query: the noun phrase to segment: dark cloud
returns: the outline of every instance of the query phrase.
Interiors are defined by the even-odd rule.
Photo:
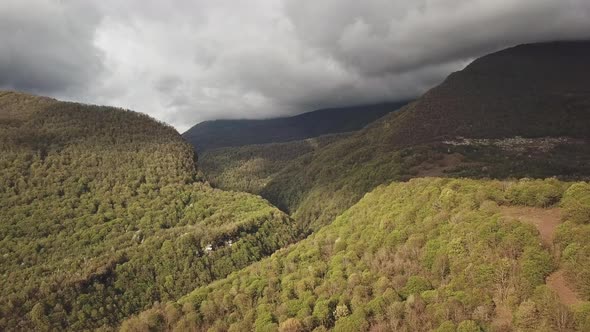
[[[3,0],[0,4],[0,87],[52,94],[72,90],[80,91],[95,81],[102,70],[101,51],[93,46],[94,34],[100,18],[95,8],[88,3],[68,1]]]
[[[590,39],[590,3],[586,0],[418,0],[414,1],[388,0],[257,0],[243,1],[227,0],[207,1],[105,0],[100,2],[88,0],[7,0],[0,2],[0,55],[1,85],[82,101],[123,106],[148,113],[183,130],[199,121],[216,118],[265,117],[292,114],[317,108],[402,99],[418,95],[439,82],[451,72],[460,69],[475,57],[519,43],[561,39]]]
[[[496,1],[482,0],[427,0],[405,1],[371,0],[362,1],[348,0],[331,0],[321,1],[322,5],[309,1],[285,0],[287,17],[293,22],[297,36],[307,44],[334,58],[347,67],[367,75],[380,75],[403,72],[422,67],[475,57],[515,44],[547,40],[588,38],[590,34],[590,3],[586,0],[500,0]]]

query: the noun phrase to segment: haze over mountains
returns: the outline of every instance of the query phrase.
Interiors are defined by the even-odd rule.
[[[194,146],[198,153],[213,149],[225,147],[270,143],[275,143],[298,140],[324,135],[354,131],[359,129],[390,112],[394,111],[403,106],[405,102],[359,106],[318,110],[291,117],[275,118],[264,120],[223,120],[205,121],[194,126],[184,133],[183,137]]]
[[[0,91],[0,288],[0,330],[247,331],[590,331],[590,130],[590,41],[573,41],[521,45],[482,57],[408,105],[395,104],[319,111],[282,119],[204,123],[193,128],[192,147],[174,129],[143,114],[115,108],[71,103],[16,92]]]

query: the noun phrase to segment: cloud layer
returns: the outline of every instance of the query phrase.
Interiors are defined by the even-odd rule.
[[[200,121],[218,118],[256,118],[286,115],[323,107],[397,100],[418,95],[439,82],[452,71],[460,69],[475,57],[519,43],[564,39],[590,39],[590,3],[586,0],[364,0],[292,0],[208,1],[102,0],[2,0],[0,6],[0,87],[22,90],[73,100],[126,107],[147,113],[174,126],[181,131]]]

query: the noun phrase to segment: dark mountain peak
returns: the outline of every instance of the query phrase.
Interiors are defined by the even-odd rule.
[[[502,83],[522,84],[526,82],[529,87],[534,88],[542,87],[559,91],[565,91],[573,87],[578,88],[580,84],[586,83],[579,81],[584,80],[587,72],[579,70],[589,68],[588,60],[590,56],[590,41],[561,41],[559,42],[552,42],[529,44],[524,44],[496,52],[477,59],[460,72],[465,75],[484,75],[498,79],[503,78]],[[527,87],[519,86],[520,90]]]
[[[556,41],[533,43],[521,44],[492,53],[481,57],[474,61],[473,64],[484,62],[492,58],[496,58],[504,56],[512,57],[517,56],[533,57],[537,59],[563,57],[578,57],[585,54],[586,56],[590,55],[590,40],[573,40],[569,41]]]
[[[451,74],[443,83],[429,91],[416,101],[403,109],[403,116],[389,115],[378,125],[388,130],[384,135],[393,145],[409,145],[457,136],[483,138],[523,136],[528,137],[559,136],[588,137],[590,133],[587,128],[590,123],[590,51],[590,41],[573,41],[520,45],[479,58],[462,70]]]
[[[296,116],[257,120],[242,119],[238,120],[219,120],[207,121],[197,124],[182,135],[199,151],[203,151],[225,147],[293,141],[329,134],[341,133],[358,130],[375,120],[403,106],[405,102],[404,102],[324,109],[304,113]]]
[[[312,228],[323,225],[374,186],[396,180],[427,176],[486,177],[498,178],[562,176],[569,179],[586,179],[589,174],[587,140],[590,136],[590,75],[587,42],[562,42],[518,46],[480,58],[463,70],[450,75],[445,81],[399,111],[386,115],[357,132],[317,148],[306,147],[305,142],[218,150],[203,154],[204,174],[221,188],[252,190],[294,214],[298,220],[309,222]],[[286,152],[300,157],[287,159]]]

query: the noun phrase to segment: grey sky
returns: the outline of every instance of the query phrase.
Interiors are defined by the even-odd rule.
[[[256,118],[293,114],[318,108],[401,99],[418,95],[439,82],[451,72],[460,69],[475,57],[519,43],[564,39],[590,39],[590,2],[586,0],[316,0],[214,0],[173,1],[145,0],[1,0],[0,6],[0,87],[32,92],[64,99],[126,107],[149,114],[173,125],[181,132],[199,121],[217,118]]]

